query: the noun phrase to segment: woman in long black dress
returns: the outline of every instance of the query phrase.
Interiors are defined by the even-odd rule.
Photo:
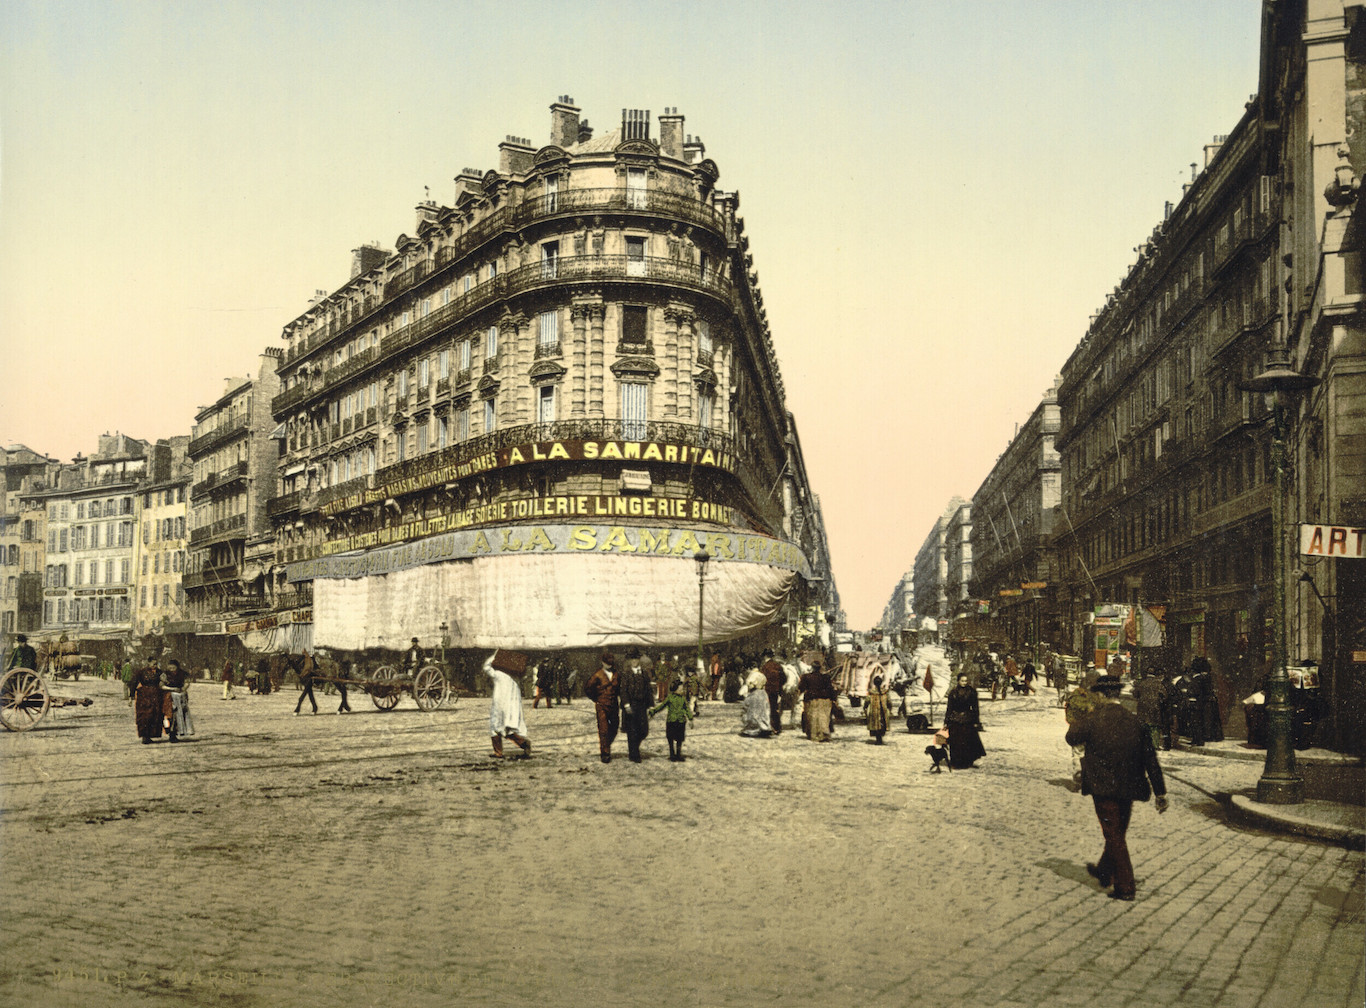
[[[153,738],[158,738],[162,735],[163,719],[163,691],[160,684],[161,673],[157,667],[157,661],[153,659],[150,664],[137,672],[132,682],[134,693],[134,708],[136,728],[143,744],[149,744]]]
[[[969,685],[967,674],[959,674],[958,685],[947,693],[945,723],[949,730],[949,759],[951,767],[959,769],[969,768],[985,754],[979,733],[981,729],[977,691]]]

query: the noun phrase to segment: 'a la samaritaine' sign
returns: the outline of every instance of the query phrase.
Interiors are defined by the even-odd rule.
[[[626,526],[544,524],[449,532],[412,542],[345,555],[325,557],[289,564],[286,575],[289,582],[309,581],[321,578],[352,578],[389,573],[431,563],[502,555],[607,553],[691,560],[704,547],[713,561],[761,564],[795,571],[808,578],[812,576],[808,561],[797,545],[758,533],[722,533],[707,529]]]
[[[1366,558],[1366,529],[1336,525],[1300,524],[1300,554],[1333,558],[1358,559]]]

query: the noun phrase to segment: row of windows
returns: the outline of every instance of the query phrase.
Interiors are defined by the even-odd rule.
[[[163,584],[160,588],[160,606],[167,607],[171,605],[171,587]],[[147,585],[141,586],[139,608],[147,608],[149,604],[148,599],[149,590]],[[184,605],[184,591],[182,586],[178,584],[175,587],[175,605],[179,607]],[[151,586],[151,606],[158,606],[158,591],[157,586]]]
[[[159,490],[146,492],[144,496],[144,508],[150,508],[156,506],[166,506],[185,502],[185,488],[180,486]]]
[[[74,599],[68,604],[67,600],[44,600],[43,620],[46,625],[69,623],[104,622],[127,622],[130,617],[130,602],[127,596],[87,599]]]
[[[165,539],[184,539],[186,532],[186,519],[182,516],[178,517],[159,519],[155,521],[143,520],[142,539],[144,544]]]
[[[156,574],[165,573],[179,573],[184,570],[185,558],[186,554],[184,550],[153,553],[150,556],[144,552],[142,559],[141,572],[144,576],[150,573]],[[149,573],[149,560],[151,568]]]
[[[128,559],[115,560],[110,559],[103,561],[91,561],[88,566],[84,561],[77,561],[72,568],[65,564],[47,565],[45,572],[45,586],[50,587],[68,587],[68,575],[69,569],[75,579],[69,583],[79,586],[83,585],[88,571],[90,585],[102,584],[100,574],[103,569],[103,584],[129,583],[130,563]],[[115,577],[116,568],[119,575],[117,581]]]
[[[129,496],[118,498],[77,502],[75,506],[76,521],[88,518],[109,517],[133,513],[133,498]],[[63,521],[70,520],[70,504],[66,502],[48,504],[48,520],[53,521]]]
[[[117,524],[78,526],[69,529],[48,530],[48,552],[52,553],[101,548],[101,528],[103,528],[103,548],[119,548],[133,545],[133,522],[122,522]]]

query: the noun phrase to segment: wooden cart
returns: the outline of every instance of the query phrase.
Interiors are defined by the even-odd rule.
[[[93,701],[87,698],[50,695],[44,677],[33,669],[20,667],[7,671],[0,680],[0,722],[6,730],[20,732],[29,730],[41,722],[51,707],[72,706],[89,706]]]
[[[441,708],[454,699],[445,671],[440,665],[428,664],[421,666],[413,676],[405,675],[399,666],[384,663],[365,677],[330,676],[316,671],[313,681],[318,684],[329,683],[362,690],[370,696],[375,706],[382,711],[394,710],[404,693],[411,694],[419,709],[428,712]]]

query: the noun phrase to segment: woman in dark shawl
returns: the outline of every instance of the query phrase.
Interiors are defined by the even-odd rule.
[[[949,754],[951,767],[958,769],[971,768],[978,759],[986,754],[980,739],[981,724],[977,691],[968,684],[968,675],[958,674],[958,685],[947,694],[946,703],[945,723],[949,730]]]
[[[134,694],[134,707],[136,730],[143,744],[149,744],[153,738],[158,738],[162,735],[163,717],[163,691],[160,684],[161,674],[157,666],[157,662],[154,658],[149,665],[139,670],[134,676],[132,683]]]

